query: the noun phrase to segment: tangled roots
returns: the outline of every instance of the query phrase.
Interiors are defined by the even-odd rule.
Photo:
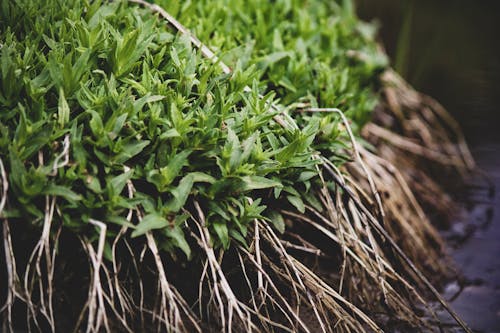
[[[436,221],[441,221],[440,226],[445,226],[450,217],[457,211],[452,198],[447,193],[443,186],[448,189],[457,183],[459,179],[465,180],[476,167],[475,162],[469,150],[462,132],[458,124],[439,103],[430,97],[415,91],[394,71],[388,70],[381,77],[384,95],[383,101],[374,113],[373,121],[363,128],[363,135],[373,144],[377,147],[377,155],[394,165],[401,173],[406,182],[411,185],[411,189],[418,201],[425,209],[428,215],[433,216]],[[449,175],[455,184],[443,182],[443,175]]]

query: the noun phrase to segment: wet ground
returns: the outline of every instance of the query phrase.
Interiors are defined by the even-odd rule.
[[[489,176],[494,189],[486,185],[484,179],[478,176],[472,181],[468,191],[468,197],[464,207],[466,212],[454,225],[453,230],[447,233],[451,244],[455,243],[451,250],[452,255],[463,275],[464,280],[451,283],[444,290],[445,297],[451,300],[452,307],[468,324],[475,332],[490,333],[500,333],[500,192],[500,143],[493,144],[489,143],[471,147],[481,169]],[[452,320],[445,317],[444,321],[452,324]]]

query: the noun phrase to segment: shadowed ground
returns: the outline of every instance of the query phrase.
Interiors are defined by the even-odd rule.
[[[453,251],[453,257],[460,267],[463,273],[466,285],[462,292],[452,302],[453,307],[472,328],[480,332],[491,333],[500,332],[500,198],[498,191],[500,184],[500,143],[490,143],[472,147],[479,165],[489,175],[495,186],[497,194],[492,198],[491,194],[496,194],[484,188],[471,190],[470,200],[475,203],[475,207],[464,220],[455,225],[455,232],[465,234],[472,232],[465,242]],[[448,297],[460,288],[455,282],[446,287],[446,292]]]

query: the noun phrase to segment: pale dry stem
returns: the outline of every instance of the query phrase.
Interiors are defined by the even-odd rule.
[[[56,329],[55,325],[53,305],[53,286],[56,251],[56,246],[51,246],[51,234],[52,224],[56,207],[56,197],[47,196],[45,198],[45,208],[42,232],[41,236],[30,257],[25,271],[24,280],[24,286],[28,311],[27,316],[28,323],[32,317],[36,327],[40,328],[37,317],[37,313],[35,305],[32,301],[32,297],[34,285],[37,280],[40,304],[39,311],[47,321],[52,332]],[[53,163],[52,171],[48,176],[56,176],[58,169],[66,166],[69,162],[70,136],[66,135],[63,141],[63,147],[61,153],[56,156]],[[41,150],[38,154],[39,165],[44,166],[44,156]],[[61,229],[59,226],[54,234],[54,244],[56,244]],[[42,258],[45,263],[42,271]]]
[[[221,313],[221,322],[223,331],[231,332],[233,327],[232,323],[234,311],[248,332],[256,329],[254,324],[252,322],[249,309],[246,305],[239,301],[231,288],[210,244],[211,242],[210,235],[205,222],[205,216],[199,204],[195,200],[194,204],[198,215],[198,219],[192,218],[199,230],[199,237],[197,237],[199,244],[205,252],[212,275],[213,281],[213,286],[215,290],[220,289],[219,294],[224,294],[227,304],[227,321],[224,312],[224,307],[220,298],[219,301],[219,305]]]
[[[366,177],[369,183],[370,189],[374,196],[377,203],[380,215],[383,220],[384,214],[384,210],[380,196],[372,176],[363,159],[359,152],[360,148],[354,135],[347,119],[344,114],[340,109],[336,108],[308,108],[303,111],[312,112],[321,112],[334,113],[338,114],[341,118],[348,135],[351,142],[352,148],[355,155],[356,159],[363,170]]]
[[[25,271],[24,280],[24,286],[27,299],[28,313],[28,323],[30,316],[34,321],[35,325],[40,329],[37,317],[37,312],[35,308],[35,304],[31,301],[35,281],[38,281],[38,289],[40,301],[40,312],[45,318],[49,324],[53,333],[55,330],[55,325],[52,305],[53,291],[52,281],[53,282],[54,263],[53,261],[54,255],[51,254],[50,234],[56,202],[56,197],[45,196],[45,210],[42,233],[40,238],[33,251],[30,257]],[[42,272],[42,259],[45,261],[44,272]],[[46,285],[43,283],[46,279]],[[51,250],[55,252],[55,248]]]
[[[7,274],[7,295],[5,303],[0,309],[0,313],[6,310],[6,315],[2,325],[4,331],[13,332],[12,313],[12,307],[16,298],[23,298],[21,294],[19,294],[16,287],[19,283],[19,279],[17,273],[15,256],[14,255],[8,219],[7,219],[2,216],[7,200],[9,184],[7,176],[2,159],[0,157],[0,169],[2,184],[2,190],[0,202],[0,218],[3,219],[3,238],[4,250]]]
[[[86,333],[98,333],[103,324],[107,331],[109,331],[109,325],[107,320],[106,309],[104,301],[104,293],[100,277],[106,234],[107,229],[106,224],[98,220],[90,219],[89,223],[95,226],[99,229],[99,238],[97,252],[94,249],[90,242],[86,241],[87,251],[91,260],[92,266],[92,275],[91,286],[89,290],[87,326]]]
[[[469,333],[471,331],[465,323],[454,311],[446,301],[424,275],[415,265],[412,261],[398,245],[381,225],[373,215],[359,200],[349,187],[343,186],[337,174],[330,168],[326,167],[335,182],[350,196],[356,207],[358,209],[366,216],[368,222],[374,229],[377,233],[386,239],[391,247],[396,253],[400,259],[404,262],[417,278],[434,297],[465,331]]]

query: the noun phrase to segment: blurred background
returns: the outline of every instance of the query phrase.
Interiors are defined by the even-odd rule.
[[[360,17],[368,21],[376,20],[380,26],[380,35],[386,49],[392,60],[392,65],[417,89],[434,97],[444,105],[461,123],[469,142],[473,144],[494,140],[500,142],[500,0],[356,0]]]
[[[437,99],[461,124],[480,169],[484,171],[494,188],[490,187],[480,174],[473,176],[465,190],[464,213],[453,223],[452,234],[462,235],[461,241],[450,248],[450,252],[463,274],[463,281],[450,282],[442,294],[451,301],[452,306],[459,314],[476,332],[491,333],[500,333],[500,193],[500,111],[500,0],[356,0],[358,7],[358,15],[366,21],[377,21],[380,27],[380,39],[391,59],[392,65],[417,89]]]

